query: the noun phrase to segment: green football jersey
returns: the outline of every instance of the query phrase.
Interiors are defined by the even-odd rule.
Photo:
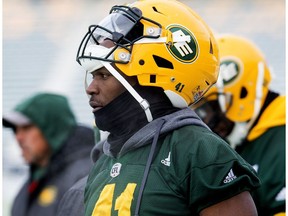
[[[252,167],[246,162],[225,142],[206,128],[191,125],[183,127],[161,136],[158,141],[154,159],[152,163],[142,197],[139,215],[149,216],[156,215],[175,216],[196,215],[205,208],[236,195],[243,191],[249,191],[259,186],[259,181]],[[130,151],[120,157],[116,158],[109,157],[104,154],[100,156],[90,173],[85,191],[85,216],[130,216],[134,215],[139,191],[151,145],[149,144]]]
[[[277,127],[271,128],[261,136],[254,140],[253,141],[244,143],[241,150],[236,149],[243,158],[252,165],[257,172],[259,177],[261,181],[261,187],[256,190],[252,195],[258,210],[259,215],[274,215],[275,213],[284,212],[285,210],[285,188],[286,190],[285,181],[285,134],[285,126],[279,126]]]

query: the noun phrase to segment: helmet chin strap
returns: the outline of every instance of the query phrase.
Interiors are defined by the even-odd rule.
[[[109,62],[103,61],[101,61],[101,62],[106,69],[125,87],[136,100],[140,105],[144,111],[146,115],[148,123],[149,121],[150,123],[153,119],[150,109],[150,106],[147,100],[143,99],[135,90],[127,81],[127,80],[122,77]]]
[[[235,125],[232,131],[226,138],[232,148],[234,148],[241,143],[246,136],[247,136],[248,132],[251,128],[256,120],[261,109],[261,103],[263,95],[262,91],[262,87],[264,80],[264,63],[259,61],[258,66],[258,73],[256,87],[256,97],[254,103],[254,111],[251,119],[247,122],[235,122]]]

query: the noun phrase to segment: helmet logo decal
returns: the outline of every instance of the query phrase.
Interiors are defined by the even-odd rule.
[[[173,39],[175,37],[179,38],[183,37],[190,36],[190,40],[185,40],[178,42],[174,42],[172,46],[167,44],[166,46],[168,50],[172,55],[175,58],[179,61],[183,62],[184,63],[190,63],[196,60],[199,51],[197,42],[194,36],[189,30],[182,26],[178,25],[172,25],[167,27],[167,31],[168,30],[172,32]]]
[[[202,91],[199,85],[194,89],[192,90],[192,94],[195,101],[197,101],[201,98],[203,94],[203,89]]]
[[[223,84],[226,85],[232,82],[237,78],[239,77],[240,73],[240,66],[236,61],[232,60],[224,60],[226,61],[222,61],[220,65],[220,71]]]

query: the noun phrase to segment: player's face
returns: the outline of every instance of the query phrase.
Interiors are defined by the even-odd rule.
[[[95,112],[105,106],[122,93],[126,90],[122,84],[113,76],[110,73],[106,68],[103,67],[91,73],[93,79],[92,81],[86,90],[87,94],[91,96],[90,99],[89,103],[92,108],[93,108],[93,112]]]
[[[92,80],[86,90],[86,93],[91,96],[90,99],[89,103],[92,108],[93,108],[93,112],[95,112],[108,104],[125,91],[126,91],[125,87],[104,67],[100,68],[100,69],[96,70],[91,73],[92,79]],[[128,77],[123,74],[120,74],[133,86],[136,82],[134,77]],[[108,41],[103,42],[106,44],[100,44],[105,46],[106,47],[112,47],[114,44],[110,41],[106,40]]]
[[[39,128],[34,125],[28,125],[26,126],[20,126],[16,127],[15,135],[21,149],[24,160],[29,164],[35,164],[39,166],[46,166],[49,160],[50,156],[50,148],[46,140],[41,132]]]

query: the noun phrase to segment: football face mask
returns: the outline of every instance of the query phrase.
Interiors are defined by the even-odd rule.
[[[102,20],[98,25],[90,25],[88,31],[82,40],[78,50],[76,59],[78,63],[86,68],[86,71],[90,71],[92,70],[89,66],[85,67],[85,63],[90,62],[84,59],[90,60],[92,59],[96,60],[112,62],[116,63],[125,64],[129,62],[132,50],[133,44],[143,38],[159,38],[161,31],[161,25],[158,23],[146,18],[142,16],[142,11],[135,7],[131,8],[126,6],[114,6],[111,10],[109,15]],[[144,35],[143,31],[144,27],[142,23],[139,21],[144,20],[148,22],[151,22],[151,26],[155,26],[156,31]],[[121,52],[120,55],[115,58],[114,53],[118,48],[123,48],[127,52]],[[109,48],[102,45],[107,40],[113,42],[114,46]],[[100,68],[101,64],[97,67],[93,67],[93,70]]]

